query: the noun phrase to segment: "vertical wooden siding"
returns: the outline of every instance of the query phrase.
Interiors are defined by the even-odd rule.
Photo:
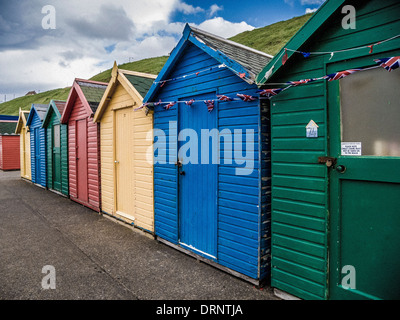
[[[272,153],[272,276],[271,285],[305,299],[323,299],[327,297],[328,222],[329,216],[328,209],[327,168],[317,163],[318,157],[328,155],[327,144],[327,90],[325,81],[292,88],[271,99]],[[336,13],[315,36],[309,39],[306,51],[322,51],[339,50],[367,45],[386,39],[389,31],[392,35],[394,30],[400,30],[399,12],[400,8],[398,1],[370,1],[366,4],[354,4],[357,10],[357,29],[342,29],[341,22],[343,16],[340,12]],[[369,54],[366,48],[365,52],[358,50],[335,55],[333,59],[329,61],[330,56],[315,56],[305,59],[299,55],[292,58],[270,81],[276,83],[322,76],[326,74],[326,65],[342,59],[346,59]],[[305,136],[305,127],[312,118],[319,126],[318,138],[308,140]],[[384,44],[374,50],[384,48]]]
[[[21,170],[20,172],[22,177],[26,179],[31,180],[31,161],[30,156],[31,158],[30,151],[30,132],[28,132],[26,126],[21,127],[20,138],[20,164]]]
[[[218,228],[217,262],[222,265],[255,279],[270,273],[267,265],[263,262],[263,271],[258,267],[263,254],[263,261],[269,260],[265,250],[261,255],[261,244],[266,247],[266,242],[260,240],[267,238],[267,228],[261,228],[261,201],[265,202],[267,190],[261,200],[261,168],[260,164],[261,150],[259,146],[260,109],[257,101],[253,102],[246,102],[236,101],[227,103],[221,102],[216,104],[214,111],[218,113],[218,130],[253,129],[255,134],[254,151],[254,170],[252,174],[247,176],[241,176],[235,175],[235,164],[224,164],[223,153],[221,149],[222,158],[218,170]],[[176,101],[180,99],[189,99],[194,95],[202,93],[213,92],[230,96],[240,93],[254,94],[256,87],[246,83],[226,68],[222,68],[191,78],[169,82],[160,91],[154,101]],[[157,235],[173,243],[178,243],[177,173],[177,169],[174,164],[154,164],[155,214],[155,229]],[[176,77],[197,71],[208,67],[220,65],[217,61],[193,45],[189,45],[174,68],[173,72],[168,77]],[[177,108],[175,106],[166,112],[162,107],[156,107],[154,117],[154,128],[163,130],[167,136],[167,142],[171,139],[176,142],[176,135],[169,131],[169,121],[177,121]],[[167,161],[169,154],[176,154],[176,149],[167,150]],[[263,209],[267,216],[268,208],[264,205]],[[203,112],[208,112],[205,104]],[[160,149],[154,155],[159,156]],[[172,163],[177,159],[171,159]]]
[[[69,195],[68,180],[68,143],[67,126],[61,123],[60,128],[60,137],[61,159],[61,192],[65,195]],[[53,145],[53,140],[52,136],[53,126],[60,124],[60,120],[54,112],[52,112],[52,116],[47,125],[46,131],[47,141],[46,139],[47,147],[47,178],[48,186],[52,186],[53,182]]]
[[[30,129],[31,135],[30,133],[31,156],[31,166],[32,182],[42,185],[43,187],[47,187],[47,183],[46,156],[46,138],[45,129],[41,127],[42,123],[38,115],[37,116],[36,112],[30,125]],[[40,163],[41,175],[37,180],[35,175],[36,171],[35,152],[35,138],[34,129],[39,128],[39,137],[40,144],[39,146],[41,159]]]
[[[134,224],[139,227],[152,232],[154,231],[153,186],[153,171],[152,164],[147,162],[146,155],[147,150],[151,145],[151,141],[146,139],[147,132],[152,129],[152,114],[147,116],[141,111],[133,111],[132,106],[130,111],[126,111],[132,113],[133,121],[130,128],[123,128],[124,134],[129,135],[131,143],[126,147],[131,149],[133,162],[132,169],[132,174],[133,188],[130,192],[132,193],[132,211],[130,212],[135,218]],[[126,91],[122,85],[118,84],[113,94],[106,111],[102,116],[100,126],[101,140],[101,170],[102,204],[102,211],[111,214],[115,214],[115,204],[114,193],[115,189],[114,152],[114,131],[113,108],[118,106],[136,103],[136,106],[142,103],[139,99],[134,100]]]
[[[73,199],[77,199],[78,196],[77,191],[77,178],[76,157],[76,128],[75,121],[78,120],[86,119],[87,123],[87,129],[88,165],[88,201],[85,205],[95,210],[99,210],[100,206],[100,167],[99,163],[100,157],[100,150],[99,127],[97,123],[93,123],[92,118],[88,117],[85,109],[79,97],[77,97],[68,122],[68,147],[69,187],[70,195]]]

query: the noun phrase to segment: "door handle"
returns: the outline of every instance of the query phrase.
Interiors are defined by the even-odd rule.
[[[119,163],[119,161],[115,160],[115,162],[114,160],[115,164]]]
[[[331,157],[318,157],[318,163],[324,164],[323,163],[329,168],[335,165],[337,160],[337,158]]]
[[[339,166],[335,166],[337,167],[335,168],[337,172],[342,173],[344,173],[346,171],[346,167],[343,165],[337,165]]]
[[[179,174],[181,175],[185,175],[185,171],[180,171]]]

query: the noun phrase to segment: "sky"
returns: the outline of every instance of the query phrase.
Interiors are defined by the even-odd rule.
[[[89,78],[100,72],[112,67],[114,60],[119,64],[157,56],[168,55],[179,41],[186,23],[217,35],[228,38],[244,31],[250,30],[315,11],[325,0],[231,0],[227,1],[209,0],[32,0],[0,0],[0,103],[24,95],[29,91],[43,92],[48,90],[70,86],[75,78]]]

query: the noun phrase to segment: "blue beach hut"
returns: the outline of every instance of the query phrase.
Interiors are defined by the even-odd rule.
[[[154,129],[153,133],[155,233],[158,240],[257,285],[269,277],[270,250],[269,155],[268,117],[269,107],[267,102],[259,99],[255,78],[258,73],[273,57],[267,54],[186,25],[182,37],[144,99],[143,107],[154,113]]]
[[[32,104],[32,105],[27,121],[27,127],[29,127],[30,134],[31,156],[31,164],[32,182],[39,186],[47,188],[46,171],[46,142],[45,129],[42,127],[43,121],[49,107],[49,104]]]

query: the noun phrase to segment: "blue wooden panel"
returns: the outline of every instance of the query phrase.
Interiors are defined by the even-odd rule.
[[[41,120],[36,113],[33,116],[30,126],[29,126],[31,134],[31,164],[32,182],[39,184],[45,187],[47,186],[46,170],[46,133],[44,128],[42,128],[42,124]]]
[[[168,164],[155,163],[154,168],[155,212],[155,235],[178,245],[180,240],[193,247],[182,246],[200,254],[195,248],[215,257],[215,261],[247,276],[257,279],[269,276],[269,224],[265,221],[270,215],[265,213],[271,208],[266,202],[270,200],[266,193],[269,185],[265,184],[262,192],[261,172],[271,173],[266,164],[261,165],[260,160],[266,161],[270,156],[266,156],[269,145],[266,137],[261,138],[261,118],[259,100],[251,102],[236,101],[228,102],[216,102],[212,113],[208,113],[206,104],[199,102],[198,109],[178,103],[168,110],[161,106],[154,107],[154,128],[164,130],[167,146],[158,148],[155,157],[165,154]],[[209,128],[210,124],[206,120],[215,119],[215,128],[221,131],[226,128],[233,133],[235,129],[241,130],[242,142],[221,149],[221,164],[212,170],[212,166],[205,165],[206,170],[200,174],[201,168],[197,168],[197,176],[190,177],[191,168],[186,167],[189,176],[179,176],[177,168],[174,164],[177,159],[177,144],[177,128],[189,127],[194,129]],[[216,99],[215,94],[224,94],[236,98],[236,93],[255,95],[257,87],[245,82],[227,68],[220,68],[192,77],[169,82],[157,89],[151,101],[161,100],[165,102],[194,99]],[[194,45],[188,45],[165,76],[165,80],[210,67],[221,64]],[[245,137],[246,129],[253,130],[254,140],[253,152],[248,154],[252,156],[254,170],[248,175],[237,175],[236,168],[244,166],[238,164],[233,154],[224,158],[223,150],[231,150],[240,145],[245,156]],[[197,221],[190,213],[193,207],[197,209],[196,213],[203,218]],[[222,163],[230,157],[233,163]],[[269,128],[265,125],[264,132]]]

